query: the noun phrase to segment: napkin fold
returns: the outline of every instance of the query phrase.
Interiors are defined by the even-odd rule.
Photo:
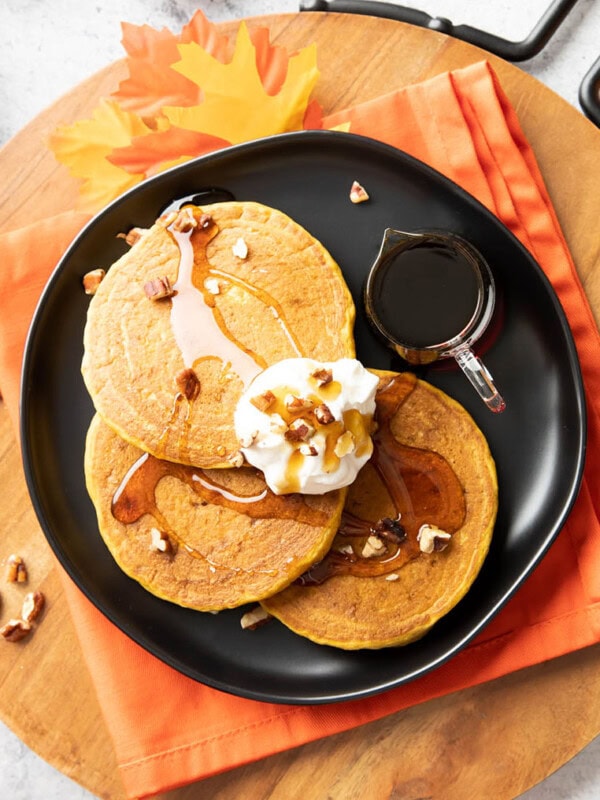
[[[567,522],[546,557],[515,596],[475,641],[442,667],[416,681],[375,697],[329,706],[283,706],[242,699],[210,689],[174,671],[134,643],[97,611],[63,572],[65,591],[114,745],[127,796],[138,798],[161,792],[370,721],[428,699],[461,689],[600,641],[600,482],[594,479],[600,466],[600,337],[532,151],[490,65],[483,61],[395,92],[325,119],[324,128],[350,122],[350,131],[383,140],[428,163],[478,198],[517,236],[539,262],[555,288],[574,334],[585,382],[589,416],[587,461],[581,491]],[[0,236],[3,280],[0,284],[0,389],[16,423],[18,412],[18,383],[25,335],[39,293],[56,261],[88,217],[72,212],[35,224],[35,231],[26,228]]]

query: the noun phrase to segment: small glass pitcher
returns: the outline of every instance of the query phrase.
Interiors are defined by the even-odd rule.
[[[377,332],[404,360],[413,365],[429,364],[440,359],[454,358],[487,407],[495,414],[504,411],[506,404],[496,387],[493,378],[479,357],[471,349],[487,328],[492,318],[496,301],[495,282],[489,266],[481,254],[467,241],[452,233],[433,231],[411,233],[387,228],[378,255],[369,272],[364,291],[364,303],[367,316]]]

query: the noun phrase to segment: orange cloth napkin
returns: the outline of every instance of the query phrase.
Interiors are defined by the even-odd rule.
[[[587,467],[580,495],[565,526],[538,569],[477,640],[441,668],[416,681],[375,697],[331,706],[282,706],[246,700],[220,693],[184,677],[144,651],[105,619],[84,597],[65,574],[64,584],[81,642],[114,743],[126,791],[129,797],[141,797],[163,791],[386,715],[416,703],[478,683],[600,641],[600,523],[600,483],[592,477],[600,472],[600,338],[534,158],[514,113],[489,65],[483,62],[404,89],[325,120],[326,128],[351,120],[351,131],[378,137],[430,164],[472,193],[502,220],[531,251],[555,286],[574,333],[584,374],[589,414]],[[16,420],[18,377],[25,333],[40,289],[61,252],[85,218],[72,213],[35,226],[35,239],[27,228],[0,237],[3,280],[0,284],[0,386]]]

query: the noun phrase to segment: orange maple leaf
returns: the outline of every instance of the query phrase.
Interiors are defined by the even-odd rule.
[[[103,100],[95,110],[91,119],[81,120],[72,125],[59,127],[50,137],[49,144],[57,159],[66,166],[74,177],[84,179],[80,194],[80,209],[88,211],[96,211],[120,194],[142,180],[144,175],[133,175],[106,159],[115,148],[128,144],[133,137],[146,134],[151,130],[138,116],[122,110],[115,102]]]
[[[150,175],[160,171],[182,160],[187,160],[230,145],[226,140],[199,132],[186,130],[171,126],[165,130],[153,132],[147,135],[133,138],[129,145],[115,149],[108,158],[111,163],[131,173],[136,174],[144,173]]]
[[[127,62],[129,77],[121,82],[112,96],[125,109],[136,112],[142,116],[156,116],[164,105],[191,105],[202,101],[202,92],[199,86],[169,68],[179,59],[177,44],[195,42],[218,60],[225,61],[228,50],[228,38],[218,34],[216,26],[209,22],[199,9],[178,36],[168,29],[156,30],[147,25],[139,26],[122,22],[122,44],[128,55]]]
[[[303,120],[303,129],[322,129],[324,125],[323,118],[322,108],[316,100],[311,100],[307,105],[305,114]]]
[[[259,28],[250,32],[250,39],[255,49],[256,59],[256,67],[265,91],[271,95],[276,94],[281,88],[285,79],[288,65],[289,56],[286,50],[281,46],[273,45],[270,41],[270,31],[266,28]]]
[[[177,45],[181,58],[172,68],[203,89],[204,101],[191,107],[166,106],[161,110],[173,126],[198,131],[225,139],[233,144],[282,132],[301,129],[311,94],[319,75],[316,63],[316,47],[312,44],[289,58],[285,78],[275,94],[267,94],[256,66],[256,50],[249,35],[246,24],[242,22],[239,28],[233,56],[229,63],[223,64],[194,42]],[[281,64],[279,50],[271,48],[271,62]]]

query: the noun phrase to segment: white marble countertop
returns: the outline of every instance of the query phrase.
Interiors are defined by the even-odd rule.
[[[45,107],[86,77],[123,55],[120,43],[120,20],[179,30],[199,6],[212,21],[264,14],[298,11],[298,0],[130,0],[125,4],[120,0],[0,0],[0,146],[4,143]],[[580,0],[541,54],[519,66],[543,82],[578,109],[578,89],[584,75],[600,55],[600,1]],[[93,800],[91,794],[55,770],[34,754],[0,722],[0,795],[11,800]],[[485,25],[488,31],[515,41],[525,38],[541,15],[549,6],[551,0],[487,0],[483,14],[483,4],[464,0],[403,0],[404,5],[411,5],[434,16],[448,17],[456,24]],[[600,796],[600,741],[599,737],[559,771],[523,795],[521,800],[597,800]]]

